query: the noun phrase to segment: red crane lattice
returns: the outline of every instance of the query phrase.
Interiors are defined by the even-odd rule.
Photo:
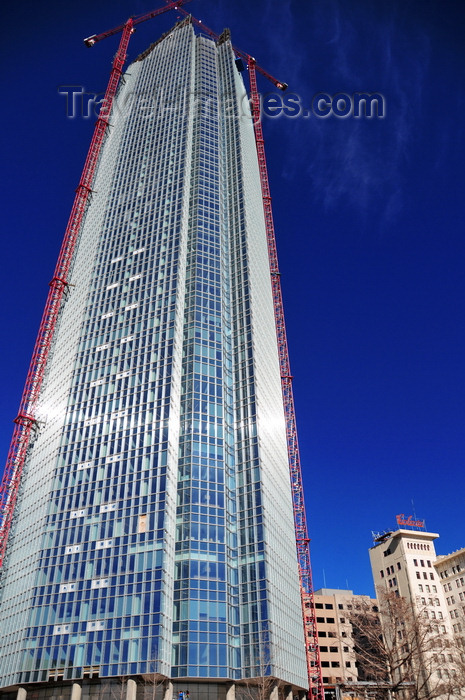
[[[302,613],[306,648],[307,671],[309,682],[309,694],[316,700],[324,700],[313,591],[308,535],[298,440],[289,356],[274,226],[265,152],[264,140],[260,114],[260,98],[257,85],[255,59],[249,56],[248,61],[252,117],[256,143],[266,231],[278,349],[287,440],[291,487],[292,491],[297,554],[301,592]],[[276,81],[276,86],[285,85]]]
[[[63,297],[68,285],[68,275],[78,236],[92,191],[93,179],[104,140],[113,103],[126,58],[128,44],[134,25],[173,9],[190,0],[179,0],[135,19],[130,18],[122,25],[101,35],[95,35],[85,40],[89,46],[101,39],[121,31],[122,33],[118,49],[113,61],[111,73],[75,197],[47,298],[22,395],[18,416],[14,420],[14,430],[0,487],[0,571],[4,561],[8,538],[13,520],[19,487],[28,449],[31,443],[31,438],[37,421],[36,410],[51,346]]]

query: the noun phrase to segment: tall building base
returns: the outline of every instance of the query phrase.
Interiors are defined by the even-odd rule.
[[[210,681],[196,679],[175,681],[164,678],[139,677],[132,678],[91,678],[76,682],[60,681],[22,686],[13,686],[0,691],[0,700],[290,700],[303,697],[302,689],[280,683],[267,677],[254,679],[250,682]]]

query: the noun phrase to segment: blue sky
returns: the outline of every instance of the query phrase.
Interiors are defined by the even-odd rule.
[[[218,32],[228,25],[235,45],[255,56],[259,64],[289,86],[307,108],[317,93],[379,92],[384,96],[386,112],[384,119],[293,117],[263,118],[291,356],[315,587],[348,587],[359,593],[372,593],[368,554],[372,532],[394,527],[397,512],[425,518],[428,530],[442,534],[436,549],[443,554],[464,546],[465,369],[464,112],[464,3],[447,0],[351,0],[324,0],[250,3],[245,0],[191,0],[188,9]],[[93,120],[68,119],[59,85],[81,85],[96,94],[104,90],[118,39],[113,37],[87,50],[81,40],[158,6],[139,0],[51,2],[44,4],[25,2],[6,8],[2,46],[3,108],[0,113],[2,141],[2,240],[0,382],[0,461],[4,462],[44,302],[93,127]],[[129,46],[132,59],[177,20],[173,12],[140,25]],[[275,89],[261,78],[258,87],[263,95]]]

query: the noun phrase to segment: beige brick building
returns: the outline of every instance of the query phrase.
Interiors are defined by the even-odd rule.
[[[465,599],[465,548],[446,556],[437,556],[434,542],[440,535],[420,529],[399,529],[378,535],[375,539],[374,546],[369,550],[373,577],[378,598],[385,592],[391,593],[408,601],[421,629],[428,631],[429,638],[438,640],[437,649],[433,643],[426,642],[420,660],[415,662],[417,678],[422,675],[431,691],[448,683],[455,689],[460,671],[457,653],[457,631],[464,629]],[[449,692],[448,697],[453,698],[457,695]],[[384,615],[381,610],[381,623]]]
[[[438,556],[434,564],[434,566],[441,580],[441,585],[447,608],[448,614],[454,635],[465,639],[465,547],[448,555]]]
[[[354,649],[355,642],[349,618],[354,607],[358,605],[357,601],[363,601],[364,605],[369,605],[375,613],[378,609],[376,600],[364,595],[356,595],[350,590],[329,589],[325,588],[316,591],[314,595],[323,679],[323,683],[327,696],[329,691],[342,684],[356,684],[358,680],[363,679],[363,669],[359,668]]]

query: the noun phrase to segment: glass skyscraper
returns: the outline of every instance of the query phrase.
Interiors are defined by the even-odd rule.
[[[68,296],[62,309],[39,405],[39,427],[27,459],[0,585],[0,685],[6,698],[26,691],[36,697],[70,697],[70,693],[103,692],[112,679],[163,678],[165,698],[188,688],[192,698],[224,698],[248,678],[276,677],[282,697],[297,693],[307,686],[305,651],[284,418],[263,209],[254,135],[245,88],[227,34],[217,43],[195,32],[186,20],[153,45],[130,66],[114,106],[110,129],[98,167],[93,194],[74,258]]]

